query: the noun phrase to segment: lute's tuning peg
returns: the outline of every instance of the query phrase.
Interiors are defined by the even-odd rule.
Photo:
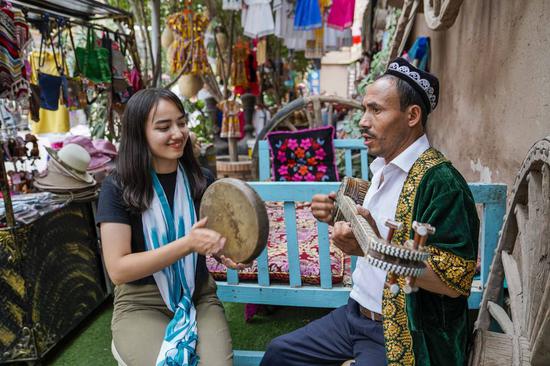
[[[389,229],[386,241],[390,244],[392,240],[396,230],[400,230],[401,229],[403,225],[402,223],[392,219],[386,219],[385,224]]]

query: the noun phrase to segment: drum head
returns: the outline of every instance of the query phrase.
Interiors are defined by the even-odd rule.
[[[237,179],[229,178],[224,178],[215,182],[207,188],[202,199],[200,209],[201,218],[208,217],[208,221],[206,227],[218,232],[227,240],[222,254],[238,263],[249,263],[261,253],[267,244],[269,229],[269,222],[264,202],[254,190],[246,183]]]

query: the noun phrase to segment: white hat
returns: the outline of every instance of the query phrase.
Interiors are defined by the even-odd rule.
[[[90,154],[81,146],[76,144],[67,144],[58,151],[45,147],[51,157],[58,163],[63,170],[71,176],[81,181],[88,183],[94,183],[94,178],[86,172],[91,160]]]

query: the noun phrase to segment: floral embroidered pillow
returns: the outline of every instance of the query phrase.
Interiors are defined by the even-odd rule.
[[[334,129],[331,125],[326,127],[289,132],[285,131],[281,132],[271,132],[267,136],[272,156],[272,160],[273,172],[272,176],[274,181],[338,181],[338,174],[335,163],[334,144],[333,145],[334,133]]]

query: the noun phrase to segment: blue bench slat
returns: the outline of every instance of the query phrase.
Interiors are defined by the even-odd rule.
[[[269,276],[268,259],[268,248],[266,247],[262,252],[257,259],[258,271],[258,283],[262,286],[269,286],[270,282]]]
[[[259,146],[259,177],[260,181],[264,181],[269,180],[270,176],[270,154],[269,147],[266,141],[260,141]]]
[[[287,236],[287,249],[290,287],[301,287],[300,259],[298,245],[296,225],[296,210],[294,202],[284,202],[284,211],[285,229]]]
[[[353,176],[352,167],[353,169],[352,158],[352,151],[348,149],[346,150],[345,151],[345,175],[349,177],[351,177]]]
[[[307,285],[297,288],[290,287],[286,285],[273,284],[267,288],[254,283],[241,283],[237,285],[230,285],[225,282],[219,281],[217,283],[218,289],[217,294],[221,301],[230,302],[264,304],[305,307],[334,308],[347,304],[349,296],[350,287],[336,286],[330,289],[323,289],[318,286]]]
[[[493,256],[498,245],[499,233],[501,229],[506,208],[505,205],[505,200],[501,203],[492,203],[485,205],[483,212],[482,230],[482,239],[480,244],[481,264],[481,278],[483,285],[487,282],[489,271]]]
[[[239,280],[238,277],[238,273],[237,271],[232,269],[228,269],[227,272],[227,282],[230,284],[234,285],[238,284]]]
[[[361,160],[361,178],[365,180],[369,180],[368,158],[367,150],[361,150],[360,154]]]
[[[318,234],[319,257],[320,275],[321,288],[326,289],[332,288],[332,276],[330,254],[330,244],[329,239],[328,224],[319,222],[317,226]]]
[[[249,351],[237,350],[233,352],[233,362],[235,366],[256,366],[260,365],[261,359],[263,358],[264,352],[258,351]]]
[[[368,149],[364,143],[364,140],[360,138],[361,139],[334,139],[334,146],[337,150],[338,148],[342,149],[365,150]]]
[[[264,201],[293,201],[297,202],[301,201],[305,201],[309,202],[314,194],[327,194],[333,191],[336,192],[340,184],[339,182],[248,182],[256,191]]]

